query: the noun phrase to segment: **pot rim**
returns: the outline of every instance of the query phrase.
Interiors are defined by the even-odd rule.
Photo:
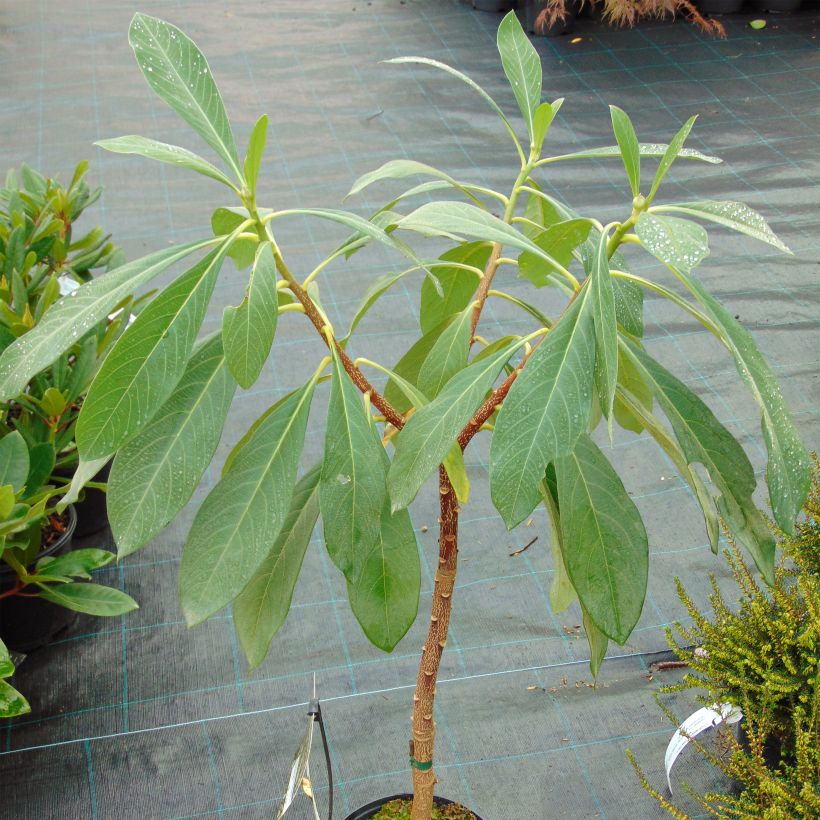
[[[367,812],[378,809],[395,800],[412,800],[413,796],[412,793],[398,793],[390,796],[379,798],[355,810],[347,816],[345,820],[364,820]],[[453,805],[456,801],[436,795],[434,795],[434,804],[441,806]],[[480,816],[471,809],[465,807],[474,814],[476,820],[483,820]]]
[[[68,523],[65,530],[55,542],[45,549],[39,551],[35,557],[32,565],[41,559],[54,554],[64,547],[66,543],[70,543],[77,525],[77,516],[74,505],[68,505],[67,510],[69,517]],[[0,560],[0,586],[5,581],[16,576],[16,572],[8,565]]]

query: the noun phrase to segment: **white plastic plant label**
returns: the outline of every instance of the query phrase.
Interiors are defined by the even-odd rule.
[[[671,795],[672,791],[670,775],[674,763],[693,737],[695,737],[706,730],[717,726],[721,723],[733,724],[741,720],[743,716],[741,709],[730,703],[726,702],[721,704],[714,704],[710,707],[704,707],[691,714],[677,729],[668,745],[665,755],[665,766],[668,786]]]

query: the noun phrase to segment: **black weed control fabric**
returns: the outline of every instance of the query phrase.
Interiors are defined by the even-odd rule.
[[[392,158],[410,157],[439,166],[458,178],[507,190],[515,176],[515,157],[492,113],[467,88],[428,69],[382,65],[382,59],[409,54],[432,56],[470,73],[512,114],[515,107],[493,46],[499,15],[479,13],[454,0],[269,0],[264,3],[34,0],[0,9],[0,56],[4,78],[0,152],[5,168],[27,163],[66,182],[77,160],[90,158],[93,178],[106,189],[93,215],[132,257],[207,234],[210,212],[224,203],[217,185],[180,170],[94,149],[94,139],[136,133],[201,150],[182,123],[147,90],[127,43],[128,20],[136,9],[171,20],[191,35],[208,55],[242,146],[261,112],[272,118],[260,197],[264,205],[337,207],[356,176]],[[175,578],[186,529],[229,450],[264,407],[306,379],[322,349],[303,317],[288,315],[279,324],[274,352],[258,384],[237,396],[214,466],[186,513],[147,548],[100,575],[140,601],[140,611],[116,621],[82,617],[55,645],[24,660],[16,682],[32,701],[32,715],[0,726],[0,816],[11,818],[273,817],[301,731],[314,672],[323,703],[336,779],[336,818],[379,796],[408,789],[407,742],[413,681],[426,613],[389,657],[367,644],[348,608],[343,579],[325,555],[317,528],[286,624],[262,667],[250,675],[236,645],[229,611],[190,631],[182,623]],[[695,505],[667,460],[647,438],[622,434],[608,452],[645,517],[652,550],[649,591],[643,616],[628,645],[611,649],[627,658],[608,660],[593,690],[577,610],[553,616],[546,597],[553,573],[545,516],[508,534],[488,502],[485,449],[476,447],[467,461],[474,495],[464,515],[463,546],[451,636],[444,659],[437,717],[439,793],[463,801],[488,820],[567,818],[649,818],[663,816],[639,786],[623,752],[631,747],[655,784],[664,788],[663,753],[672,729],[651,696],[674,672],[650,673],[651,653],[664,650],[663,627],[684,615],[671,580],[678,574],[698,602],[706,601],[708,572],[727,580],[726,562],[710,553]],[[666,141],[692,113],[700,115],[690,146],[724,157],[724,166],[675,165],[664,195],[671,199],[739,199],[763,211],[795,257],[716,230],[701,279],[749,327],[775,369],[807,445],[818,445],[818,65],[815,17],[770,17],[764,31],[748,28],[749,15],[727,18],[728,40],[711,40],[684,23],[654,23],[619,32],[582,19],[573,38],[539,39],[547,98],[567,97],[549,138],[555,154],[610,143],[608,102],[628,110],[643,141]],[[667,305],[647,300],[647,340],[653,354],[674,367],[742,440],[762,479],[764,459],[757,415],[730,362],[702,329]],[[619,162],[553,165],[544,180],[549,189],[603,221],[624,216],[629,194]],[[395,287],[364,320],[353,352],[380,358],[387,346],[407,347],[416,332],[415,284]],[[346,326],[371,278],[393,269],[397,261],[376,247],[321,277],[323,303],[334,325]],[[307,272],[344,235],[325,224],[295,218],[281,240],[295,270]],[[422,614],[426,612],[435,559],[436,488],[429,485],[411,509],[423,558]],[[218,286],[204,331],[216,329],[224,306],[240,299],[245,279],[229,272]],[[674,777],[701,789],[716,785],[715,777],[689,750]],[[520,333],[526,324],[513,309],[491,305],[487,334]],[[384,184],[351,205],[365,215],[399,189]],[[314,788],[324,808],[327,788],[319,753],[313,760]],[[322,452],[321,436],[308,436],[305,464]],[[668,701],[680,718],[693,708],[690,697]],[[323,425],[323,399],[316,399],[310,430]],[[303,796],[291,816],[312,817]],[[537,534],[540,539],[524,553],[509,556]],[[111,547],[110,534],[90,542]]]

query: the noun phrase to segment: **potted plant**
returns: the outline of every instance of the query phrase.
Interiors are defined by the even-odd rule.
[[[0,639],[0,718],[6,718],[15,717],[30,712],[30,706],[26,700],[7,680],[15,674],[15,665],[5,644]]]
[[[616,425],[650,434],[674,463],[702,506],[707,535],[717,551],[719,513],[770,584],[774,581],[775,542],[753,500],[755,473],[741,446],[698,396],[650,355],[643,343],[643,291],[665,297],[708,329],[734,362],[760,410],[769,458],[767,481],[775,517],[783,529],[791,532],[809,485],[809,462],[770,369],[747,331],[706,291],[693,271],[710,251],[701,221],[719,224],[788,253],[760,214],[737,202],[660,202],[657,190],[676,159],[715,163],[719,160],[683,146],[696,118],[689,119],[668,145],[640,143],[625,112],[611,108],[616,146],[544,155],[545,138],[563,100],[541,102],[541,60],[511,12],[498,27],[498,50],[527,131],[525,144],[495,101],[457,69],[420,56],[392,60],[441,70],[446,81],[464,81],[498,116],[520,165],[508,194],[463,181],[428,165],[405,159],[389,162],[353,183],[352,195],[382,180],[427,177],[367,219],[344,209],[260,208],[255,193],[268,121],[263,115],[253,128],[244,162],[240,161],[226,111],[204,55],[184,33],[169,23],[137,13],[128,35],[146,82],[215,150],[226,170],[184,148],[133,135],[102,141],[103,148],[184,166],[226,186],[240,203],[213,213],[213,235],[187,245],[164,248],[103,275],[53,305],[34,329],[16,341],[0,358],[0,399],[14,394],[131,291],[194,252],[206,252],[151,301],[113,347],[92,384],[76,425],[81,464],[115,455],[108,492],[109,515],[120,555],[128,555],[150,541],[187,503],[214,454],[236,385],[252,386],[272,349],[278,313],[300,312],[326,343],[329,355],[307,369],[305,384],[267,409],[230,452],[219,481],[196,513],[181,559],[179,589],[185,620],[193,627],[232,602],[235,627],[251,667],[259,666],[287,613],[303,558],[319,515],[329,556],[346,578],[350,605],[369,640],[389,652],[417,618],[420,579],[418,548],[407,508],[428,479],[437,481],[440,510],[438,560],[429,624],[417,677],[411,743],[414,820],[430,819],[435,785],[433,703],[439,665],[446,643],[457,570],[459,513],[470,492],[462,452],[476,435],[491,436],[490,483],[493,502],[509,528],[543,503],[552,522],[556,608],[580,601],[591,651],[592,672],[597,673],[610,640],[624,643],[641,614],[648,575],[648,542],[640,514],[592,433]],[[622,220],[603,224],[547,194],[537,180],[551,163],[608,157],[623,161],[629,190]],[[414,275],[421,278],[421,337],[407,352],[387,351],[387,364],[352,356],[356,327],[373,303],[396,283]],[[319,280],[325,269],[377,241],[410,261],[371,283],[348,330],[335,329],[320,305]],[[345,226],[351,236],[311,271],[292,271],[280,244],[294,214]],[[224,311],[221,332],[196,341],[221,265],[228,254],[250,270],[245,297]],[[330,392],[322,460],[298,477],[311,399],[327,380]],[[489,299],[511,301],[531,323],[532,332],[489,341],[482,334],[481,315]],[[679,280],[687,298],[653,278],[632,274],[620,246],[639,245]],[[495,276],[502,267],[532,284],[530,300],[508,293]],[[407,243],[415,235],[432,238],[449,249],[432,260]],[[451,197],[412,207],[410,197],[434,191]],[[564,304],[557,312],[538,305],[543,288]],[[714,487],[710,492],[694,463],[702,464]],[[371,372],[388,378],[382,390],[369,380]],[[653,157],[659,160],[647,183],[645,164]]]
[[[715,755],[696,743],[702,753],[736,783],[735,794],[715,792],[696,797],[709,816],[724,817],[814,818],[820,815],[820,584],[820,465],[815,456],[813,486],[794,536],[780,533],[781,559],[775,571],[775,584],[766,589],[756,581],[735,544],[727,553],[741,602],[728,603],[713,579],[710,616],[701,613],[678,581],[678,593],[691,619],[692,626],[676,625],[676,636],[668,632],[669,644],[690,669],[680,684],[662,688],[664,693],[693,689],[699,692],[698,700],[705,705],[728,703],[741,708],[740,738],[728,737],[729,756]],[[649,784],[632,759],[646,789],[674,816],[682,817],[681,811]]]

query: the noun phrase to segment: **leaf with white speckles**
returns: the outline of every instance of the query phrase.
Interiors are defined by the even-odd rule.
[[[709,255],[708,239],[706,231],[699,225],[688,220],[656,215],[649,213],[643,213],[638,221],[635,230],[644,248],[663,263],[690,271],[699,265]]]

